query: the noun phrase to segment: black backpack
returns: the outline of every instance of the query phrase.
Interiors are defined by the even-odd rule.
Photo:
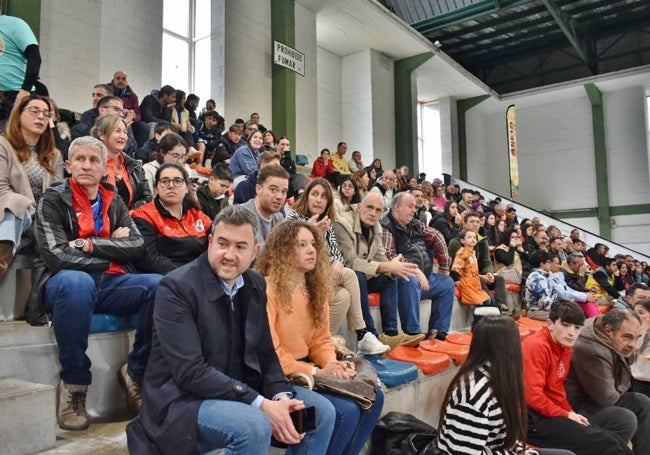
[[[372,434],[370,455],[437,455],[441,453],[438,449],[436,441],[437,437],[437,433],[436,429],[424,422],[409,414],[397,412],[390,412],[379,420]]]

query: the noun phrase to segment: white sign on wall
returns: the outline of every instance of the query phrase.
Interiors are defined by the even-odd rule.
[[[305,55],[298,51],[277,41],[274,41],[274,63],[278,65],[289,69],[304,77],[304,69]]]

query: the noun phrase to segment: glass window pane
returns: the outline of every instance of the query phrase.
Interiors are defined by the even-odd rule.
[[[182,36],[189,37],[189,0],[164,0],[163,7],[163,28],[178,34]]]
[[[211,21],[211,2],[208,0],[197,0],[195,5],[196,9],[195,26],[195,39],[205,37],[210,35]]]
[[[204,101],[211,98],[211,42],[209,37],[200,40],[195,43],[195,49],[194,88],[194,93]]]
[[[161,85],[172,85],[174,88],[186,91],[189,86],[189,47],[187,42],[163,32],[163,39],[162,78]]]

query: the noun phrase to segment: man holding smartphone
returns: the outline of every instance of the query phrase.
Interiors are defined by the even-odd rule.
[[[240,205],[223,209],[215,218],[207,252],[192,262],[166,275],[157,292],[154,313],[154,331],[151,355],[143,385],[143,403],[139,416],[127,426],[128,448],[132,454],[194,454],[226,447],[230,453],[267,455],[272,435],[278,442],[290,445],[287,454],[325,454],[334,425],[335,411],[331,402],[316,393],[300,387],[292,388],[286,380],[274,349],[266,313],[265,278],[249,268],[260,248],[256,240],[259,226],[256,216]],[[307,433],[298,433],[292,421],[291,412],[316,407],[317,429]]]

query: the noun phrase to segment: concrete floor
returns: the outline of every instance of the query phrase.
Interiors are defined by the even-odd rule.
[[[92,419],[89,429],[84,431],[65,431],[58,428],[57,432],[56,448],[37,453],[42,455],[128,455],[125,427],[130,420],[131,416],[127,414],[115,415],[108,417]]]

